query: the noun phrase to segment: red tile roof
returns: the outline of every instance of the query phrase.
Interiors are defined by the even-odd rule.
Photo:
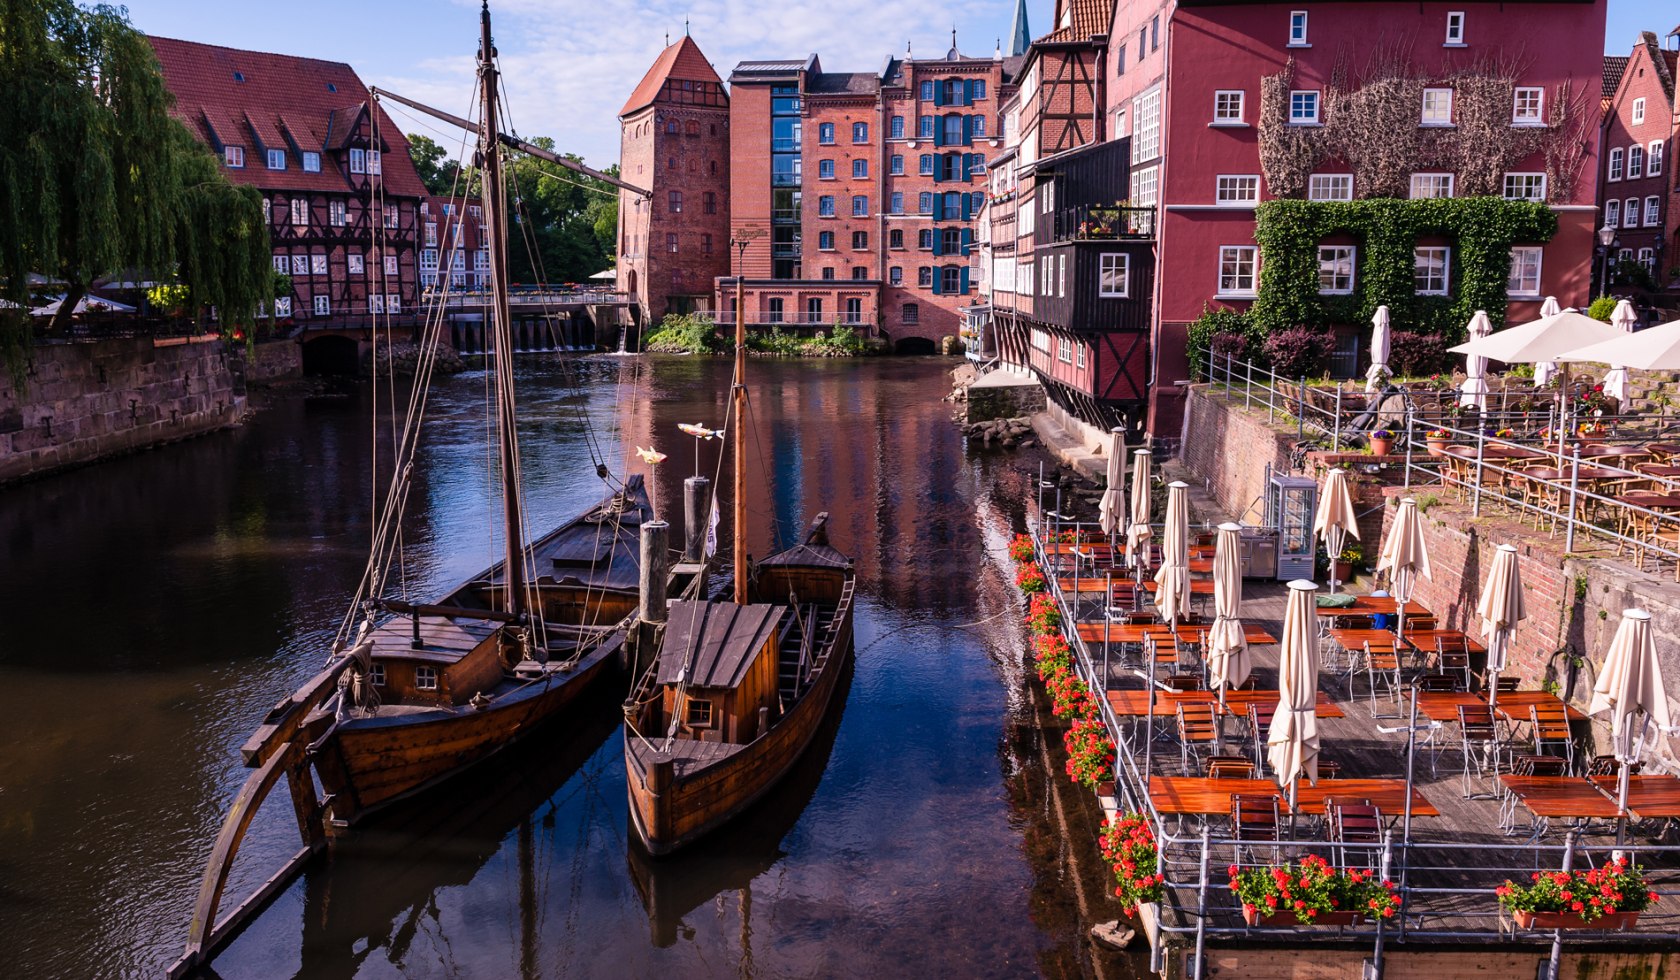
[[[722,81],[691,37],[685,36],[663,50],[633,92],[618,115],[622,117],[645,107],[657,98],[665,82],[669,79],[712,82],[721,86]]]
[[[1062,4],[1070,4],[1071,8],[1068,25],[1057,29],[1037,40],[1043,43],[1083,42],[1095,35],[1108,33],[1111,8],[1110,0],[1059,0],[1057,11],[1059,17]]]
[[[175,99],[173,114],[219,153],[226,144],[246,147],[246,166],[225,171],[235,181],[273,190],[357,193],[336,154],[366,112],[371,95],[349,64],[294,56],[241,50],[161,37],[151,37],[166,85]],[[382,110],[378,111],[385,193],[406,196],[423,196],[424,188],[408,154],[406,138]],[[265,149],[286,150],[286,170],[267,170]],[[301,153],[306,150],[323,154],[321,172],[303,172]]]

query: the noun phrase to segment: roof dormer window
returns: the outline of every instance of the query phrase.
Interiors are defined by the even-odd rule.
[[[349,169],[352,174],[362,174],[367,172],[367,150],[353,147],[349,151]]]
[[[286,169],[286,157],[284,149],[269,149],[266,154],[267,158],[267,166],[268,170],[282,171]]]
[[[311,151],[305,151],[301,154],[302,158],[302,168],[304,172],[315,173],[320,171],[321,167],[320,153]]]
[[[244,168],[244,147],[236,145],[229,145],[224,148],[224,158],[226,166],[230,168]]]

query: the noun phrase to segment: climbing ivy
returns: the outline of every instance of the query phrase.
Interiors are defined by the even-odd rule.
[[[1258,294],[1248,314],[1254,332],[1262,336],[1298,325],[1319,327],[1368,323],[1378,305],[1388,306],[1396,328],[1439,333],[1457,342],[1476,309],[1486,310],[1496,327],[1502,325],[1506,303],[1511,248],[1518,244],[1547,242],[1556,231],[1556,215],[1543,203],[1482,197],[1420,200],[1369,199],[1344,202],[1268,201],[1257,207],[1255,239],[1262,256]],[[1318,247],[1329,239],[1349,239],[1357,247],[1353,294],[1326,296],[1319,293]],[[1452,246],[1447,296],[1418,296],[1414,285],[1414,247],[1427,238]]]

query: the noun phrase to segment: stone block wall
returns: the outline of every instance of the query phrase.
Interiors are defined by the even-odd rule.
[[[34,347],[24,389],[0,382],[0,484],[113,455],[158,445],[234,424],[246,407],[243,380],[222,341],[172,342],[133,338]]]
[[[247,384],[254,385],[272,384],[300,379],[303,375],[301,343],[288,339],[256,344],[244,355],[244,379]]]
[[[1276,472],[1289,472],[1289,449],[1294,440],[1293,434],[1280,433],[1269,425],[1263,405],[1258,412],[1244,410],[1241,400],[1228,403],[1221,397],[1210,397],[1206,386],[1194,386],[1186,400],[1180,461],[1205,483],[1209,493],[1223,511],[1235,519],[1257,524],[1263,521],[1267,463]]]

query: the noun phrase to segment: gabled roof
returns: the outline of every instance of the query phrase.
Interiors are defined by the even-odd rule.
[[[1630,60],[1630,56],[1620,55],[1606,55],[1603,59],[1602,84],[1602,98],[1607,102],[1613,98],[1618,87],[1622,76]]]
[[[878,74],[871,72],[833,72],[809,76],[804,90],[808,95],[841,94],[871,95],[877,92],[880,86]]]
[[[1060,43],[1083,42],[1094,36],[1108,34],[1111,7],[1108,0],[1060,0],[1071,6],[1067,26],[1059,26],[1048,34],[1038,39],[1036,43]]]
[[[679,600],[670,602],[666,632],[660,652],[658,681],[661,685],[686,681],[691,688],[732,688],[738,685],[759,651],[778,636],[786,607],[768,604],[739,605],[729,601],[694,601]]]
[[[722,81],[692,38],[686,35],[676,42],[668,46],[661,52],[618,114],[622,117],[646,107],[657,98],[667,80],[703,81],[722,85]]]
[[[302,171],[302,151],[329,154],[343,148],[356,120],[364,117],[371,99],[368,89],[348,64],[295,56],[243,50],[155,36],[150,38],[166,85],[176,101],[171,113],[218,153],[229,144],[247,148],[246,167],[226,171],[231,180],[268,189],[352,193],[357,190],[334,161],[324,158],[319,173]],[[406,139],[382,109],[378,115],[384,188],[388,193],[404,196],[421,196],[425,191],[407,151]],[[286,170],[268,170],[262,150],[279,149],[287,151]]]

